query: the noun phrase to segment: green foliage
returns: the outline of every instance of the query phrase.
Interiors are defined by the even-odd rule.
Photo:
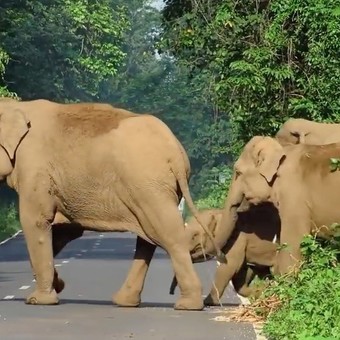
[[[323,240],[317,239],[311,236],[306,236],[301,244],[301,248],[304,259],[299,272],[295,275],[291,274],[277,278],[277,282],[265,290],[263,298],[275,296],[281,301],[280,307],[269,315],[267,309],[259,309],[258,313],[263,315],[268,318],[264,327],[264,333],[271,339],[340,339],[340,283],[339,279],[340,275],[340,237],[338,236],[330,240]]]
[[[19,222],[17,209],[13,203],[9,205],[0,207],[0,241],[12,235],[17,231],[20,229],[20,222]]]
[[[330,170],[331,172],[335,172],[335,171],[340,169],[340,159],[336,158],[330,158]]]
[[[229,167],[217,167],[212,169],[206,177],[206,181],[204,186],[201,191],[202,198],[199,199],[195,202],[198,209],[223,208],[225,200],[232,177],[232,169]]]
[[[191,163],[192,170],[191,183],[191,191],[194,197],[202,197],[208,195],[204,190],[205,184],[210,178],[210,170],[227,162],[226,151],[229,138],[228,133],[228,123],[220,118],[218,112],[204,95],[203,89],[206,85],[203,78],[200,82],[191,83],[187,69],[178,65],[167,54],[157,55],[154,46],[160,30],[161,20],[159,11],[152,7],[145,5],[141,11],[140,1],[130,1],[127,10],[127,16],[131,24],[129,30],[125,32],[123,50],[127,57],[118,71],[118,75],[102,86],[101,93],[101,98],[106,101],[111,102],[116,106],[120,106],[137,112],[154,114],[165,122],[179,139],[188,153]]]
[[[63,101],[90,100],[99,96],[99,86],[103,80],[109,76],[115,75],[124,57],[121,47],[123,33],[128,27],[125,10],[117,1],[107,0],[94,1],[80,0],[75,1],[65,0],[26,0],[18,2],[8,1],[0,3],[0,26],[7,29],[0,32],[0,40],[2,46],[9,56],[8,64],[6,68],[5,83],[11,91],[15,92],[24,99],[44,98]]]
[[[220,0],[212,2],[168,0],[163,13],[164,19],[164,32],[160,43],[161,49],[172,53],[178,61],[191,70],[193,78],[203,73],[209,82],[209,88],[214,102],[224,114],[224,119],[230,119],[233,135],[231,150],[237,153],[242,145],[255,134],[271,134],[277,131],[280,124],[289,117],[302,117],[317,120],[337,121],[339,119],[340,101],[338,90],[340,83],[340,60],[338,54],[340,43],[340,0],[323,1],[319,0],[249,1]]]
[[[3,82],[3,78],[5,73],[6,67],[9,61],[9,57],[5,50],[4,50],[0,47],[0,97],[8,97],[12,95],[5,85],[1,85]]]

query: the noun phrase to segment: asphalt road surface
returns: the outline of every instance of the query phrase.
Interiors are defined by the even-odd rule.
[[[161,249],[157,250],[151,263],[142,297],[142,306],[138,308],[125,308],[114,306],[111,301],[111,295],[120,288],[131,263],[136,237],[128,233],[107,233],[103,234],[88,232],[81,238],[70,243],[55,260],[60,275],[66,282],[65,290],[60,294],[60,304],[56,306],[30,306],[24,304],[24,298],[33,288],[32,276],[28,259],[26,247],[22,234],[0,246],[0,340],[7,340],[55,340],[87,339],[104,340],[130,339],[145,340],[204,340],[232,339],[239,340],[257,339],[252,325],[239,323],[216,322],[213,318],[224,313],[225,308],[234,307],[241,302],[230,287],[223,298],[224,308],[207,308],[203,311],[197,312],[174,311],[173,305],[178,295],[178,288],[174,297],[168,294],[169,288],[173,274],[168,256]],[[204,286],[204,294],[208,292],[214,273],[216,261],[195,265]]]

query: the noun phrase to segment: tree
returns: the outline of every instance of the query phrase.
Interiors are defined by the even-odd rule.
[[[15,91],[24,99],[44,98],[62,101],[69,100],[89,100],[98,97],[98,89],[100,84],[105,78],[115,75],[124,57],[121,47],[123,33],[128,27],[125,8],[111,0],[90,1],[84,0],[24,0],[19,2],[9,1],[1,1],[0,6],[0,27],[6,27],[6,31],[0,32],[0,40],[10,59],[6,68],[5,83],[11,91]]]
[[[210,186],[209,180],[215,179],[216,175],[213,169],[219,166],[227,161],[225,152],[228,136],[226,132],[226,122],[221,120],[216,109],[204,95],[202,89],[204,78],[199,82],[191,83],[187,69],[176,64],[174,59],[165,54],[158,54],[155,48],[156,43],[161,30],[161,17],[159,11],[146,3],[141,9],[139,1],[130,1],[128,8],[128,19],[131,24],[130,29],[125,32],[123,50],[126,55],[124,62],[118,72],[117,76],[105,83],[101,90],[101,100],[112,102],[115,106],[122,106],[137,112],[146,112],[154,114],[165,121],[183,144],[189,155],[192,167],[191,187],[194,196],[198,197],[205,194]]]
[[[337,92],[340,84],[340,62],[338,54],[340,39],[340,0],[331,0],[327,2],[320,0],[249,1],[191,1],[167,0],[163,15],[163,23],[162,48],[170,53],[190,70],[193,77],[200,73],[206,74],[214,103],[225,113],[223,119],[230,121],[233,134],[232,151],[236,154],[248,139],[257,134],[273,134],[281,123],[289,117],[302,117],[318,120],[338,121],[340,106],[340,100]]]

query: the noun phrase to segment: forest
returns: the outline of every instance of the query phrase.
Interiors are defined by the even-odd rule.
[[[153,1],[141,0],[1,0],[0,5],[0,96],[18,97],[24,100],[43,98],[59,102],[105,102],[140,113],[151,113],[165,121],[183,144],[189,156],[192,168],[190,189],[198,207],[219,207],[223,204],[231,173],[231,165],[246,142],[255,134],[272,135],[288,117],[298,117],[327,122],[339,122],[340,114],[340,0],[242,0],[166,0],[161,10],[154,7]],[[17,227],[13,203],[13,194],[5,191],[6,199],[2,200],[2,232],[7,234]]]

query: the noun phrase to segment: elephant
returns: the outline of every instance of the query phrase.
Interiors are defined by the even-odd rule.
[[[220,300],[226,288],[231,280],[237,293],[245,297],[256,296],[261,292],[261,288],[250,287],[250,285],[256,274],[262,278],[267,277],[271,277],[270,267],[274,266],[277,250],[277,244],[272,242],[280,231],[280,221],[277,210],[271,203],[264,203],[257,206],[244,207],[240,206],[237,212],[237,220],[233,232],[222,249],[226,256],[226,261],[219,264],[216,270],[214,281],[210,292],[203,302],[208,306],[220,304]],[[191,217],[187,223],[186,228],[186,233],[190,243],[190,248],[193,253],[200,245],[205,236],[195,218]],[[200,219],[211,229],[213,236],[216,228],[220,228],[221,219],[223,214],[223,209],[207,209],[199,211]],[[170,294],[173,294],[176,284],[175,279],[171,285]]]
[[[320,145],[333,143],[340,142],[340,124],[320,123],[304,119],[299,118],[299,119],[290,118],[284,123],[276,134],[275,138],[284,146],[290,144],[303,144]]]
[[[248,142],[252,147],[253,159],[254,163],[250,165],[241,158],[235,164],[235,169],[243,183],[244,196],[250,206],[262,204],[266,202],[271,203],[277,208],[281,222],[279,241],[281,248],[277,255],[273,270],[274,274],[284,274],[288,272],[298,270],[299,263],[302,259],[300,245],[304,235],[314,234],[319,237],[328,238],[332,236],[334,232],[330,226],[335,223],[340,222],[340,192],[338,188],[340,184],[340,172],[331,168],[330,158],[340,158],[340,143],[335,143],[324,145],[312,145],[302,144],[282,146],[275,138],[260,136],[255,136]]]
[[[191,245],[190,254],[193,262],[196,263],[210,259],[217,255],[215,250],[215,246],[220,249],[225,247],[235,228],[238,217],[238,211],[240,208],[245,206],[246,202],[244,199],[243,184],[242,177],[235,167],[235,162],[233,174],[226,199],[222,210],[222,214],[213,214],[215,220],[218,216],[218,223],[214,223],[214,220],[210,219],[211,212],[206,214],[206,217],[210,217],[205,221],[209,229],[213,235],[215,241],[215,245],[206,233],[198,233],[191,235],[197,239],[195,240],[188,240]],[[242,151],[238,161],[244,162],[250,166],[255,167],[253,152],[254,145],[258,142],[256,137],[252,142],[247,143],[247,144]],[[200,242],[196,242],[199,238]]]
[[[136,249],[132,266],[123,285],[113,297],[113,302],[121,306],[138,306],[148,268],[156,247],[161,246],[169,255],[180,286],[181,295],[175,304],[174,309],[200,310],[204,307],[201,283],[192,263],[186,238],[182,217],[177,207],[182,196],[193,214],[197,217],[197,210],[192,200],[189,189],[190,163],[184,148],[166,125],[159,119],[149,114],[138,114],[103,103],[62,104],[42,99],[28,101],[0,101],[0,179],[17,192],[19,199],[19,215],[36,283],[35,289],[26,299],[26,304],[54,305],[59,302],[57,292],[64,287],[53,266],[53,257],[71,240],[81,236],[84,230],[130,232],[137,234]],[[218,256],[223,256],[208,228],[203,225]]]

